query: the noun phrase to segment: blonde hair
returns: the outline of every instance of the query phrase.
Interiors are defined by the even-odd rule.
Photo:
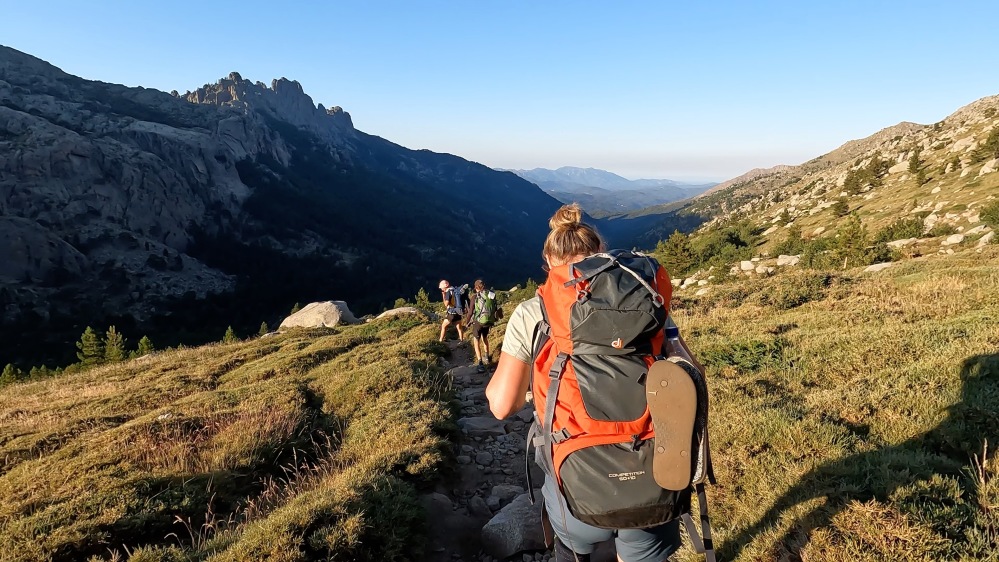
[[[594,227],[582,222],[582,211],[577,202],[560,207],[549,221],[550,231],[545,240],[543,254],[546,258],[552,261],[552,266],[567,263],[570,258],[577,256],[586,256],[604,250],[604,242]]]

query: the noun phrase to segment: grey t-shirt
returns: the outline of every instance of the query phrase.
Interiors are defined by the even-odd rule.
[[[536,296],[519,304],[512,314],[507,324],[501,350],[506,353],[526,363],[532,363],[532,340],[536,326],[543,318],[541,308],[540,299]]]

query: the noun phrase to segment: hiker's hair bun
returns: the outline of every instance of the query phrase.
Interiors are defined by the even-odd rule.
[[[552,231],[573,230],[579,228],[582,220],[582,211],[577,203],[564,205],[549,219],[549,225]]]
[[[542,254],[552,267],[565,263],[572,258],[583,257],[601,251],[604,247],[604,243],[595,229],[591,226],[582,222],[582,211],[577,202],[560,207],[549,221],[551,230],[546,238]]]

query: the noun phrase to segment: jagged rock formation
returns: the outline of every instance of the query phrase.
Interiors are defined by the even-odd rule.
[[[298,83],[283,78],[266,85],[245,80],[237,73],[182,95],[80,79],[32,56],[0,46],[0,251],[0,329],[11,338],[0,351],[0,361],[48,359],[59,364],[72,357],[72,346],[63,344],[61,357],[39,357],[39,333],[58,325],[67,331],[52,337],[59,342],[74,341],[85,324],[114,324],[128,332],[161,333],[168,344],[182,330],[193,344],[231,323],[249,330],[264,320],[274,321],[295,302],[347,298],[363,315],[441,279],[480,276],[510,285],[534,272],[549,217],[559,203],[513,173],[498,172],[455,156],[407,149],[355,129],[346,111],[315,104]],[[181,311],[197,313],[194,326]]]

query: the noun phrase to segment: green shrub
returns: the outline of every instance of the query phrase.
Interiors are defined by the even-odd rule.
[[[785,238],[774,247],[774,253],[777,255],[798,255],[802,253],[806,245],[806,241],[802,238],[801,227],[795,224],[788,228]]]
[[[932,227],[927,234],[927,236],[932,237],[948,236],[958,233],[956,227],[950,224],[938,223]]]
[[[896,240],[921,237],[923,230],[923,222],[915,218],[903,218],[897,220],[884,228],[877,233],[874,238],[874,242],[890,242]]]
[[[838,218],[843,217],[849,214],[850,210],[848,205],[845,199],[841,198],[836,201],[830,208],[834,216]]]
[[[989,226],[994,229],[999,229],[999,200],[996,200],[982,208],[980,212],[980,220]]]
[[[768,366],[773,367],[783,363],[785,349],[790,347],[789,343],[785,338],[778,337],[767,340],[760,340],[754,339],[748,340],[727,342],[705,347],[698,350],[700,360],[708,368],[719,368],[729,366],[744,372],[756,371]]]
[[[780,282],[766,291],[761,291],[756,294],[758,303],[765,306],[771,306],[779,310],[788,310],[802,305],[808,302],[819,300],[825,296],[826,289],[831,283],[832,275],[827,272],[806,270],[790,273],[781,277]]]

